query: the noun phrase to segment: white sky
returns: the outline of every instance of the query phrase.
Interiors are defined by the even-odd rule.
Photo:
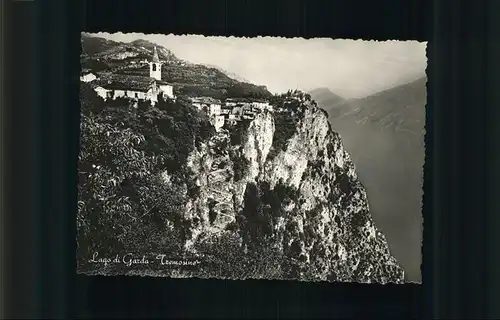
[[[385,41],[385,42],[320,38],[309,39],[297,38],[290,39],[273,37],[242,38],[228,37],[207,37],[199,35],[147,35],[140,33],[97,33],[93,35],[116,41],[129,42],[139,39],[149,40],[170,50],[179,58],[194,63],[214,65],[233,73],[253,83],[266,86],[274,94],[297,88],[306,91],[326,86],[333,92],[345,98],[357,98],[415,80],[425,75],[425,69],[427,65],[425,42],[409,41]]]

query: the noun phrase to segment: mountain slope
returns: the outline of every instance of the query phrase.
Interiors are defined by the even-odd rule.
[[[338,95],[337,95],[332,92],[327,88],[319,88],[312,90],[308,93],[311,95],[312,99],[316,101],[319,105],[324,106],[327,108],[330,108],[335,106],[345,101],[346,100]]]
[[[138,40],[128,43],[115,42],[82,33],[82,48],[83,54],[81,60],[82,68],[89,69],[98,73],[109,73],[129,75],[149,76],[149,65],[144,61],[149,61],[153,53],[154,46],[156,46],[160,60],[165,63],[162,66],[162,79],[173,84],[175,93],[191,96],[210,96],[215,98],[240,97],[268,98],[272,95],[265,86],[260,86],[245,82],[239,81],[230,77],[220,70],[202,65],[192,64],[178,58],[168,49],[146,40]]]
[[[354,120],[358,123],[368,124],[397,131],[407,132],[411,134],[418,135],[422,133],[425,116],[425,109],[421,107],[425,105],[426,97],[426,78],[422,78],[413,82],[403,85],[360,99],[350,100],[338,106],[350,111],[343,113],[340,117],[346,118]]]
[[[385,239],[372,222],[369,213],[364,189],[357,178],[354,167],[337,134],[331,130],[326,117],[321,109],[309,106],[295,110],[296,119],[287,114],[261,114],[242,131],[241,145],[233,147],[234,154],[218,154],[210,149],[193,155],[192,165],[194,174],[201,180],[201,196],[194,200],[191,208],[204,208],[204,200],[215,196],[212,190],[233,194],[232,200],[224,199],[230,203],[225,214],[236,214],[236,219],[242,231],[243,242],[251,245],[260,243],[265,239],[270,239],[291,265],[291,275],[300,279],[369,282],[400,282],[404,273],[390,255]],[[236,161],[243,161],[244,167],[242,176],[223,185],[211,185],[210,174],[204,170],[216,159],[225,163],[228,171],[234,170]],[[278,131],[278,123],[289,123],[295,127],[295,131],[286,141],[284,146],[276,150],[275,142],[283,139],[283,130]],[[208,212],[199,209],[189,213],[191,217],[197,216],[199,221],[207,221]],[[197,226],[191,234],[195,235],[204,233]],[[272,149],[277,151],[275,157],[269,157]],[[215,181],[227,181],[224,176]]]
[[[95,113],[95,103],[103,104],[88,87],[82,94],[91,96],[82,98],[82,149],[79,160],[79,201],[78,232],[79,254],[78,270],[88,274],[116,272],[120,273],[178,277],[226,278],[237,279],[256,278],[319,281],[391,282],[402,283],[404,272],[389,251],[384,235],[375,226],[370,215],[365,191],[357,177],[354,166],[337,133],[333,131],[324,112],[311,102],[283,101],[277,103],[286,110],[278,113],[263,112],[254,119],[216,133],[203,126],[208,122],[193,107],[177,102],[160,102],[154,107],[139,106],[133,113],[128,105],[110,107],[100,106]],[[140,264],[124,269],[100,268],[86,262],[98,247],[102,255],[113,257],[121,252],[137,252],[154,261],[159,252],[167,254],[170,260],[199,261],[194,268],[171,268],[151,263]]]
[[[106,51],[115,47],[119,45],[119,43],[114,41],[98,37],[93,37],[86,33],[82,33],[81,37],[82,49],[82,53],[87,56],[92,56],[97,53]]]
[[[369,198],[370,207],[373,213],[374,219],[386,236],[391,247],[391,251],[405,269],[409,281],[420,281],[422,218],[421,208],[423,169],[425,151],[424,142],[425,109],[426,99],[426,77],[413,82],[365,98],[347,101],[336,106],[336,110],[340,112],[335,115],[329,110],[329,119],[333,127],[342,137],[346,148],[351,155],[361,181],[366,188]]]

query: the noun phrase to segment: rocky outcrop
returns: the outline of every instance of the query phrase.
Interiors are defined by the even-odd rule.
[[[268,157],[275,138],[275,118],[280,115],[267,112],[258,115],[254,120],[242,126],[241,133],[235,144],[234,132],[223,130],[191,154],[188,160],[188,167],[199,190],[187,203],[184,217],[189,229],[186,245],[187,250],[201,237],[216,237],[230,225],[234,225],[243,212],[249,196],[254,196],[260,209],[270,213],[271,227],[266,236],[273,240],[276,249],[286,254],[297,279],[325,281],[388,282],[402,283],[404,272],[390,253],[385,238],[375,226],[369,213],[366,192],[356,176],[355,168],[337,133],[333,131],[324,112],[306,101],[294,112],[297,120],[294,133],[288,140],[283,150],[275,150],[276,156]],[[267,195],[274,193],[277,200],[269,200]]]

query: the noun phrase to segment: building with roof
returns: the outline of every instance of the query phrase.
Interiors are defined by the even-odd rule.
[[[261,110],[272,110],[272,106],[266,101],[253,101],[251,104],[253,108]]]
[[[239,103],[236,100],[232,99],[226,99],[225,102],[225,106],[230,108],[235,106]]]
[[[123,75],[109,74],[101,75],[101,79],[96,84],[94,89],[101,98],[105,99],[128,98],[135,100],[149,100],[153,106],[158,102],[158,96],[165,98],[175,99],[173,92],[173,86],[161,79],[161,67],[162,63],[159,59],[156,47],[154,47],[154,51],[152,59],[149,63],[150,69],[149,77],[139,76]]]
[[[85,82],[91,82],[97,79],[97,76],[94,74],[88,69],[83,69],[80,75],[80,81]]]
[[[272,111],[272,107],[268,101],[260,99],[246,98],[229,98],[225,100],[224,105],[222,109],[227,110],[231,110],[236,107],[240,107],[250,109],[257,111],[262,111],[267,110]],[[228,113],[227,112],[222,113]]]
[[[205,112],[209,117],[211,123],[215,128],[217,132],[224,126],[225,118],[222,114],[222,104],[220,100],[210,97],[196,97],[190,99],[193,106],[199,110]]]
[[[191,102],[193,106],[194,106],[199,110],[204,111],[210,116],[216,116],[221,115],[222,111],[221,110],[222,104],[220,100],[210,97],[197,97],[195,98],[191,98]]]
[[[255,109],[250,106],[246,106],[242,108],[242,118],[245,119],[254,119],[259,110]]]

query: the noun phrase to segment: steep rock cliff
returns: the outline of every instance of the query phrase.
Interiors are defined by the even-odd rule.
[[[366,192],[356,176],[355,168],[337,133],[333,131],[323,110],[308,102],[303,102],[298,108],[277,113],[264,112],[248,123],[242,123],[235,128],[220,132],[190,154],[187,165],[197,188],[197,193],[188,200],[183,218],[186,229],[185,248],[195,253],[197,242],[213,242],[225,234],[238,235],[237,249],[245,252],[257,243],[264,243],[285,256],[287,278],[322,281],[391,282],[402,283],[404,272],[390,253],[385,238],[375,226],[369,213]],[[280,148],[272,141],[277,139],[276,126],[277,119],[285,114],[293,119],[294,132]]]

